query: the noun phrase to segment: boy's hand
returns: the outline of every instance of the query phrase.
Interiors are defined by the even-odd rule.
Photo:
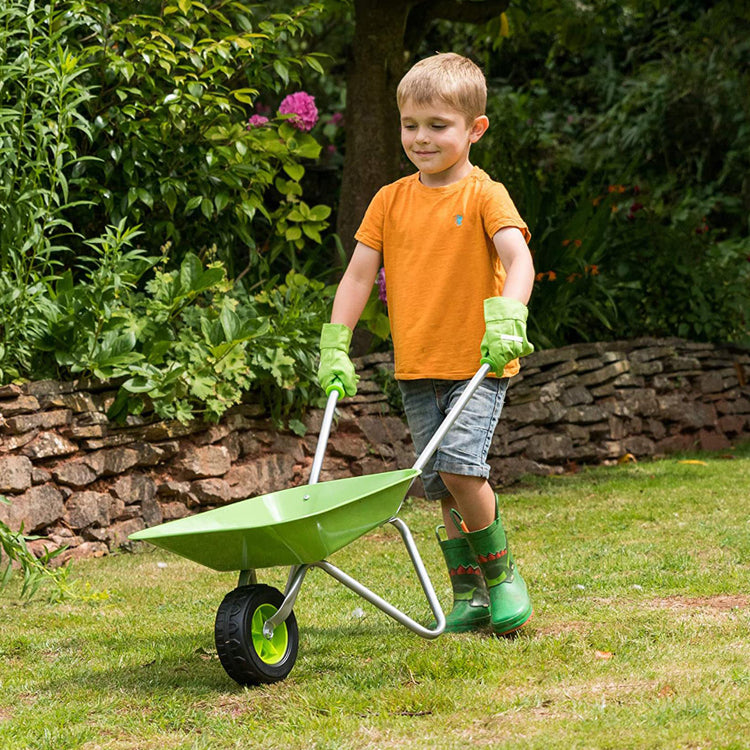
[[[526,334],[527,307],[520,301],[505,297],[495,297],[484,300],[484,314],[486,329],[481,345],[481,363],[489,363],[496,375],[501,376],[506,364],[516,358],[527,355],[534,351],[534,347],[528,340]]]
[[[328,396],[334,388],[339,391],[340,396],[354,396],[357,391],[357,383],[360,377],[356,375],[354,366],[348,354],[352,336],[352,331],[345,324],[323,324],[320,340],[320,363],[318,371],[318,381]]]

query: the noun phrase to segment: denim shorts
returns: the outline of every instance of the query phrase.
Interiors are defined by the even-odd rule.
[[[503,405],[508,384],[508,378],[485,378],[443,440],[437,451],[424,468],[421,477],[427,499],[440,500],[449,497],[450,493],[438,473],[445,472],[464,476],[489,477],[490,468],[486,460]],[[409,426],[417,455],[423,450],[465,388],[469,381],[421,379],[398,381]]]

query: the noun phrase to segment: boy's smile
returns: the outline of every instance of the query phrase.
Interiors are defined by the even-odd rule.
[[[468,123],[464,114],[441,101],[418,105],[408,100],[401,106],[401,141],[407,157],[419,169],[421,182],[430,187],[444,186],[460,180],[471,172],[472,166],[469,161],[470,146],[482,136],[488,125],[486,116],[481,116]]]

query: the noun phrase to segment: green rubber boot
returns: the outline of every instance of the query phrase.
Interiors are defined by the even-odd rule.
[[[468,532],[460,515],[455,510],[451,511],[454,522],[464,538],[468,543],[482,571],[489,593],[492,628],[497,635],[507,634],[523,626],[534,613],[525,582],[518,571],[508,548],[506,536],[496,507],[496,518],[487,528],[473,532]]]
[[[446,616],[445,632],[460,633],[480,628],[487,625],[490,621],[489,596],[481,571],[467,541],[463,538],[440,540],[440,530],[446,528],[441,524],[436,529],[436,536],[448,569],[453,593],[453,608]]]
[[[442,523],[434,530],[450,576],[453,593],[453,608],[445,617],[445,633],[464,633],[470,630],[475,630],[490,623],[490,600],[481,570],[465,538],[441,540],[440,529],[445,529]]]

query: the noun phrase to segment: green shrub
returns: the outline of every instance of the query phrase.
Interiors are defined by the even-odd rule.
[[[75,20],[66,19],[62,11],[53,5],[37,8],[15,0],[0,5],[0,381],[26,374],[31,362],[34,341],[43,331],[43,313],[48,305],[47,290],[56,270],[69,260],[67,240],[75,230],[65,215],[76,206],[71,190],[75,182],[75,170],[85,162],[73,145],[79,135],[85,139],[92,136],[92,127],[80,113],[93,94],[82,81],[87,63],[66,45],[66,36],[75,34],[80,24]]]
[[[631,204],[629,199],[613,221],[603,265],[607,266],[614,284],[619,282],[618,307],[620,315],[614,332],[618,338],[631,338],[637,335],[676,336],[699,341],[733,342],[750,344],[750,244],[743,238],[721,239],[721,234],[702,227],[700,216],[693,217],[698,231],[690,228],[692,221],[676,227],[668,225],[656,212],[649,209],[650,196],[640,193],[638,202]],[[627,205],[644,207],[628,214]]]
[[[80,165],[77,194],[96,203],[96,208],[77,215],[77,222],[90,228],[86,234],[99,234],[106,225],[118,225],[122,219],[143,225],[142,245],[153,254],[169,240],[176,256],[214,246],[232,277],[243,271],[251,284],[268,278],[269,267],[285,273],[303,246],[288,237],[288,223],[321,230],[331,209],[316,206],[300,219],[304,160],[317,159],[321,148],[311,135],[292,126],[285,116],[259,128],[247,128],[248,115],[261,92],[267,100],[299,82],[304,69],[323,73],[318,54],[287,53],[287,42],[302,33],[321,5],[311,2],[287,14],[270,14],[261,7],[225,0],[210,4],[180,0],[170,4],[109,5],[85,3],[97,22],[87,48],[94,62],[87,79],[98,94],[86,113],[93,124],[91,140],[79,145],[94,158]],[[281,266],[272,263],[279,255],[284,257]],[[307,234],[317,244],[321,237]]]
[[[480,164],[506,184],[530,226],[539,279],[531,304],[532,339],[543,347],[593,338],[625,338],[637,335],[675,335],[702,340],[749,341],[748,229],[750,149],[750,74],[750,15],[746,6],[724,0],[714,3],[651,3],[644,0],[549,3],[531,0],[509,7],[510,36],[486,32],[473,35],[474,57],[484,57],[490,80],[488,112],[492,126],[475,151]],[[599,210],[593,210],[592,201],[605,194]]]
[[[609,265],[609,248],[613,202],[611,194],[595,195],[588,185],[583,185],[579,197],[563,202],[558,192],[543,189],[532,179],[523,179],[526,220],[532,233],[532,249],[537,273],[534,290],[529,305],[529,334],[535,345],[544,348],[560,346],[577,341],[607,340],[616,337],[620,315],[618,301],[629,281],[618,277]]]
[[[312,363],[329,296],[322,284],[299,273],[321,265],[310,248],[320,248],[331,208],[303,201],[304,161],[316,158],[321,149],[312,135],[297,128],[291,115],[276,115],[264,127],[247,128],[249,106],[262,91],[269,97],[298,82],[304,69],[323,72],[316,54],[284,52],[290,39],[300,35],[321,5],[313,2],[283,15],[225,0],[210,5],[184,0],[171,4],[148,2],[133,5],[64,0],[41,7],[11,0],[0,9],[0,383],[15,378],[90,376],[123,381],[113,417],[152,408],[159,416],[186,420],[196,417],[216,419],[250,390],[261,391],[275,420],[292,420],[304,403],[317,399]]]
[[[285,283],[255,295],[233,288],[220,261],[204,263],[194,254],[186,255],[176,270],[166,270],[166,257],[147,257],[142,250],[129,248],[139,231],[110,227],[105,238],[88,242],[93,254],[82,259],[80,279],[74,285],[70,269],[61,275],[55,286],[50,305],[45,310],[45,334],[35,343],[39,358],[35,371],[53,376],[61,371],[122,383],[109,417],[115,419],[153,409],[158,416],[187,422],[194,418],[216,420],[251,389],[262,394],[272,416],[279,422],[294,419],[304,406],[321,398],[315,381],[314,362],[321,320],[325,315],[329,296],[322,284],[290,271]]]
[[[40,537],[25,535],[23,527],[15,531],[0,520],[0,593],[7,587],[14,573],[14,565],[18,568],[23,578],[20,598],[28,600],[32,599],[43,585],[49,584],[53,587],[49,597],[54,601],[58,601],[71,595],[72,591],[69,584],[70,564],[55,568],[49,567],[52,560],[63,552],[64,548],[44,552],[38,559],[30,550],[27,543]],[[9,505],[10,501],[4,496],[0,494],[0,504]]]

